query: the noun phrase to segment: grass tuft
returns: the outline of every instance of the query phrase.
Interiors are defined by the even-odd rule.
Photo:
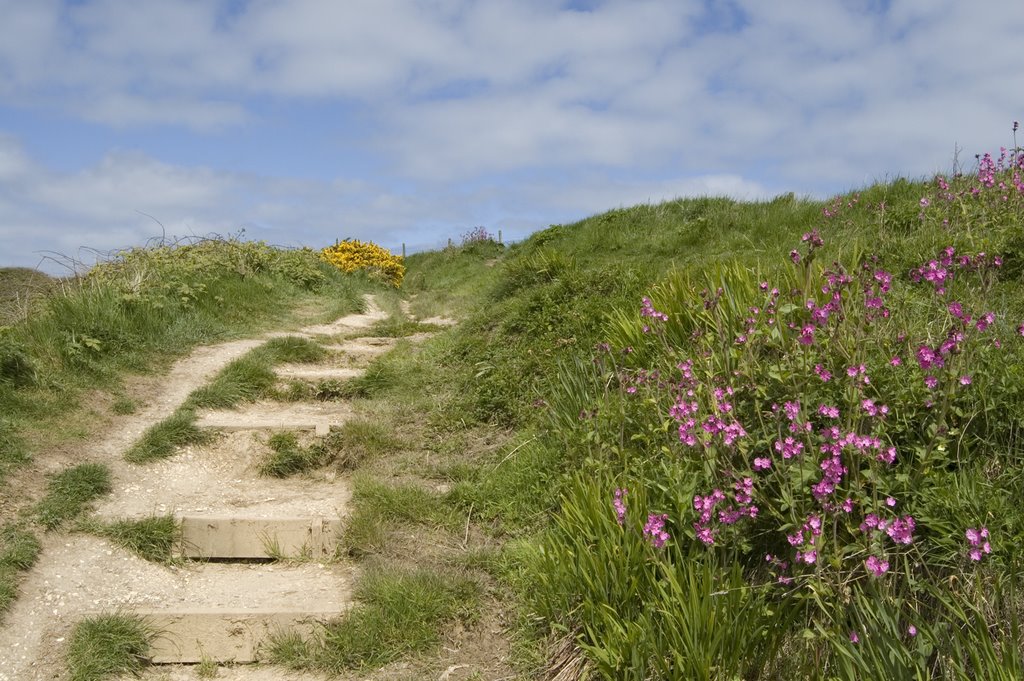
[[[86,523],[86,529],[100,536],[106,537],[122,548],[128,549],[143,558],[152,562],[167,563],[172,560],[174,547],[179,543],[181,535],[180,525],[172,515],[146,517],[138,520],[125,519],[107,523]]]
[[[13,524],[0,527],[0,617],[6,612],[17,596],[20,574],[31,568],[37,560],[40,550],[40,543],[33,534],[21,527]]]
[[[458,618],[470,619],[475,615],[481,593],[478,584],[463,576],[444,574],[424,569],[411,571],[378,568],[367,573],[360,582],[356,594],[360,603],[342,619],[326,626],[321,640],[303,641],[294,636],[276,637],[271,648],[271,661],[295,668],[313,667],[331,673],[382,666],[407,654],[425,651],[439,644],[442,623]]]
[[[208,440],[209,435],[195,425],[196,415],[194,410],[189,408],[180,408],[168,418],[150,427],[124,454],[125,460],[132,463],[141,464],[171,456],[177,448],[190,444],[197,444]]]
[[[372,421],[354,420],[345,423],[340,429],[333,431],[326,437],[305,448],[300,445],[294,433],[283,432],[272,435],[268,442],[272,451],[259,468],[260,475],[282,478],[297,474],[335,462],[341,470],[351,470],[357,468],[363,461],[384,455],[402,447],[404,443],[394,436],[386,426]]]
[[[138,674],[142,669],[148,651],[152,633],[142,620],[132,616],[114,613],[88,618],[78,623],[71,634],[67,655],[67,661],[70,681],[100,681],[119,674]]]
[[[46,497],[36,506],[36,514],[39,520],[47,529],[52,530],[79,516],[90,502],[111,491],[111,478],[109,469],[104,465],[96,463],[86,463],[66,470],[53,477],[49,483]]]
[[[272,451],[259,467],[260,475],[282,478],[287,477],[324,465],[332,457],[329,448],[322,442],[317,442],[310,446],[304,447],[299,444],[297,436],[290,432],[280,432],[272,435],[269,439],[268,444]]]

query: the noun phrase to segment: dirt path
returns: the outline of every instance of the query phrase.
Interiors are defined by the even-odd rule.
[[[339,563],[243,564],[191,563],[169,567],[146,562],[102,539],[87,535],[52,532],[43,536],[40,560],[22,584],[20,597],[0,627],[0,681],[67,678],[63,661],[69,629],[86,613],[182,606],[250,610],[286,605],[290,610],[344,608],[349,599],[353,568]],[[175,364],[139,412],[123,420],[102,439],[68,453],[67,460],[45,463],[55,468],[90,461],[106,464],[112,470],[114,490],[96,509],[101,516],[116,517],[174,514],[228,514],[258,517],[309,515],[342,517],[349,497],[347,481],[325,472],[299,481],[279,481],[257,477],[253,464],[261,452],[260,440],[249,430],[219,436],[213,444],[192,447],[167,460],[139,467],[125,462],[122,454],[146,429],[173,413],[192,391],[207,383],[222,367],[275,335],[334,336],[367,328],[385,315],[371,303],[367,313],[344,317],[331,324],[309,327],[295,334],[278,334],[202,348]],[[356,367],[389,347],[389,339],[356,339],[337,346]],[[241,667],[223,671],[218,678],[275,679],[314,678],[275,670]],[[298,416],[273,405],[255,405],[247,417],[274,411],[284,424]],[[336,422],[348,413],[343,405],[327,415],[322,407],[316,416]],[[292,410],[317,410],[317,405],[307,405]]]

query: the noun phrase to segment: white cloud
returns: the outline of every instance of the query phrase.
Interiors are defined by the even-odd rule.
[[[965,162],[1003,140],[1011,120],[1023,118],[1019,93],[1019,36],[1024,34],[1024,3],[1014,0],[967,3],[954,0],[854,0],[734,1],[746,22],[707,30],[703,0],[609,0],[578,12],[544,0],[254,0],[246,2],[95,0],[85,3],[0,0],[0,107],[87,120],[134,137],[122,146],[146,153],[111,152],[79,173],[61,173],[43,167],[10,138],[0,137],[0,225],[44,226],[53,241],[64,239],[68,224],[81,225],[81,242],[117,240],[151,233],[153,224],[134,211],[145,211],[178,228],[229,230],[241,224],[281,242],[353,234],[399,243],[413,231],[502,222],[516,229],[577,217],[617,205],[689,194],[718,193],[754,197],[791,190],[800,194],[839,191],[886,176],[924,174],[949,167],[956,142]],[[252,142],[253,130],[291,135],[287,114],[296,103],[337,119],[335,136],[356,141],[362,164],[326,163],[304,178],[280,177],[271,151],[259,172],[232,169],[229,146]],[[200,151],[177,152],[178,165],[162,162],[161,141],[139,142],[147,130],[201,131],[219,168]]]

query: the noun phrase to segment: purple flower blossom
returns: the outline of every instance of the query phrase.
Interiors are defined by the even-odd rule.
[[[762,471],[770,469],[772,465],[771,459],[766,457],[756,457],[753,461],[753,469],[756,471]]]

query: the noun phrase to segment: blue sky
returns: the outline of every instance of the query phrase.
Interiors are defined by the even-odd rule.
[[[164,227],[169,235],[244,233],[276,244],[321,246],[343,237],[367,238],[395,250],[437,247],[480,224],[511,239],[618,206],[705,194],[757,199],[789,192],[821,198],[893,176],[917,177],[950,169],[957,146],[962,162],[1010,143],[1011,121],[1024,118],[1024,88],[1019,43],[1024,31],[1022,0],[725,0],[29,0],[0,1],[0,265],[36,265],[47,250],[88,261],[88,249],[104,251],[141,244]]]

